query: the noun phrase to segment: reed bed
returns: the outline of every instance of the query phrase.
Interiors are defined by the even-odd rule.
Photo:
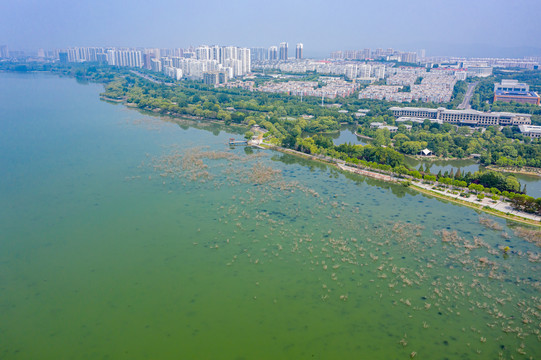
[[[239,156],[229,151],[210,151],[201,147],[182,152],[176,149],[161,157],[151,160],[151,166],[166,178],[198,182],[213,180],[215,185],[220,184],[237,188],[230,204],[220,206],[219,225],[231,229],[230,234],[220,232],[205,244],[210,250],[227,252],[226,266],[234,266],[240,262],[246,262],[253,266],[264,267],[274,262],[295,263],[314,272],[318,280],[315,291],[323,302],[354,303],[360,291],[378,299],[387,299],[395,306],[401,306],[418,320],[419,327],[426,329],[430,327],[429,321],[436,313],[467,322],[468,313],[483,312],[487,317],[486,327],[472,324],[469,330],[482,342],[496,341],[485,333],[484,328],[496,328],[519,339],[529,339],[528,345],[520,349],[526,354],[535,353],[531,344],[540,343],[541,303],[538,295],[541,287],[538,279],[524,269],[514,267],[502,260],[504,255],[526,259],[534,266],[541,261],[539,253],[533,251],[523,252],[511,250],[505,255],[502,245],[491,244],[482,236],[465,235],[456,230],[442,229],[428,234],[423,225],[398,221],[373,222],[359,215],[360,209],[345,202],[349,195],[343,194],[322,195],[294,180],[287,179],[281,171],[269,165],[259,156]],[[514,234],[540,246],[540,231],[516,228]],[[496,231],[502,231],[500,240],[511,238],[496,221],[483,217],[478,220],[483,226]],[[305,229],[295,225],[296,218],[309,222],[311,227]],[[521,310],[517,320],[517,309]]]
[[[535,244],[536,246],[541,247],[541,230],[533,229],[529,229],[522,227],[518,227],[514,229],[514,231],[515,235],[527,241]]]
[[[487,228],[494,230],[499,231],[503,230],[503,227],[495,221],[486,217],[479,217],[479,223],[486,227]]]

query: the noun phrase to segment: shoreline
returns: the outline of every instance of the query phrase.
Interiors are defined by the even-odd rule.
[[[464,206],[502,218],[523,224],[537,227],[541,227],[541,222],[537,220],[524,217],[515,214],[505,213],[495,208],[489,206],[488,204],[478,203],[449,196],[430,189],[426,189],[414,183],[409,188],[418,192],[444,200],[448,201],[455,204]],[[273,150],[311,160],[320,162],[335,167],[340,170],[363,176],[369,177],[389,183],[400,184],[400,179],[387,175],[363,169],[362,170],[338,163],[335,159],[320,158],[310,154],[306,154],[290,149],[283,148],[271,144],[263,143],[260,147],[271,150]]]
[[[464,157],[466,158],[446,157],[441,157],[433,155],[425,156],[420,155],[416,155],[402,154],[405,156],[417,161],[425,161],[429,162],[444,161],[456,161],[473,160],[476,158],[472,156]],[[479,161],[475,161],[476,164],[479,164]]]
[[[127,107],[131,107],[126,103],[125,99],[116,99],[105,96],[100,94],[100,99],[104,101],[116,103],[121,103]]]
[[[486,166],[487,169],[499,172],[510,173],[525,175],[541,177],[541,169],[538,171],[530,171],[522,169],[510,168],[500,167],[493,165],[490,165]]]
[[[415,184],[413,184],[409,187],[421,193],[454,203],[455,204],[464,206],[490,214],[504,219],[538,227],[541,227],[541,223],[536,220],[522,217],[522,216],[506,213],[499,210],[480,203],[464,200],[452,197],[445,194],[440,193],[433,190],[426,189]]]
[[[356,135],[358,137],[369,140],[373,140],[373,138],[363,135],[357,133],[357,131],[354,131],[354,135]]]
[[[424,156],[401,154],[404,156],[417,161],[425,161],[429,162],[463,160],[472,160],[477,158],[470,156],[463,158],[444,158],[436,156]],[[501,168],[494,165],[490,165],[485,167],[491,171],[521,174],[541,177],[541,168],[539,172],[516,169]],[[160,113],[161,116],[166,116],[175,119],[180,119],[185,118],[198,121],[209,121],[213,123],[224,123],[218,119],[208,118],[187,114],[174,114],[168,113],[164,114]],[[105,101],[116,103],[121,103],[130,108],[136,108],[140,110],[157,113],[159,113],[158,109],[148,110],[150,109],[142,109],[135,105],[127,102],[127,99],[114,99],[100,94],[100,98]],[[360,134],[355,130],[353,134],[360,138],[372,141],[373,138]],[[132,71],[131,71],[134,75],[142,77],[150,81],[147,77],[142,74]],[[331,134],[336,132],[340,132],[340,130],[330,131],[324,132],[324,134]],[[350,123],[341,123],[342,126]],[[477,160],[475,163],[480,164]],[[239,123],[238,126],[243,127]],[[227,125],[223,125],[230,126],[234,124]]]
[[[290,149],[286,149],[276,145],[266,143],[262,143],[257,146],[259,147],[290,154],[307,159],[321,162],[335,167],[341,170],[387,182],[396,184],[400,184],[400,179],[396,178],[392,176],[364,169],[355,168],[348,166],[344,163],[340,164],[337,159],[324,157],[318,157],[310,154],[306,154]],[[437,192],[432,190],[425,189],[417,185],[413,184],[409,187],[419,192],[452,202],[456,204],[462,205],[509,220],[525,224],[541,227],[541,222],[536,220],[523,217],[522,216],[505,213],[491,207],[485,206],[468,201],[454,198]],[[180,120],[184,117],[193,121],[209,121],[212,123],[218,123],[217,119],[207,119],[200,117],[187,115],[181,117],[176,114],[159,114],[162,116],[168,117],[173,121]],[[126,99],[111,99],[105,96],[100,95],[100,98],[104,100],[122,104],[129,108],[137,108],[127,103]],[[355,135],[361,138],[372,140],[372,138],[359,134],[354,130]],[[451,159],[446,159],[432,158],[431,161],[440,160],[453,160]],[[143,109],[139,109],[145,111],[150,111]]]

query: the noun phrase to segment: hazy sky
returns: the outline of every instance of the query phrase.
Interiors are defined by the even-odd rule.
[[[241,0],[0,0],[0,44],[6,44],[12,49],[49,49],[73,46],[184,47],[203,44],[235,45],[251,47],[276,45],[284,40],[290,43],[290,53],[296,42],[303,42],[306,56],[326,56],[331,50],[388,47],[405,50],[427,49],[427,55],[508,56],[541,55],[541,0],[457,0],[451,1],[429,0],[313,0],[309,1],[285,0],[250,1]]]

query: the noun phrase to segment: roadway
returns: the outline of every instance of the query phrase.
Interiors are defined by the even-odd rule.
[[[477,82],[471,83],[468,84],[468,88],[465,94],[463,102],[458,106],[458,109],[471,109],[471,106],[470,101],[473,94],[473,92],[478,83],[478,80]]]
[[[154,78],[149,75],[144,74],[134,70],[130,70],[131,73],[147,80],[156,84],[159,84],[168,86],[172,86],[173,84],[162,81]]]

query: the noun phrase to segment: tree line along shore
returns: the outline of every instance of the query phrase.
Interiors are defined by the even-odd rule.
[[[470,174],[431,174],[428,170],[420,171],[410,168],[404,161],[404,155],[414,155],[427,146],[439,158],[465,158],[477,153],[481,164],[494,166],[498,169],[511,167],[519,171],[524,168],[541,169],[541,140],[526,138],[512,127],[489,127],[484,130],[428,122],[411,124],[411,130],[399,123],[397,132],[392,134],[386,129],[370,129],[370,122],[383,122],[393,126],[395,121],[388,109],[398,103],[374,100],[358,99],[356,94],[346,98],[326,99],[321,105],[321,99],[249,91],[241,89],[217,88],[193,81],[174,81],[162,75],[150,72],[143,77],[126,69],[86,64],[63,66],[50,64],[29,66],[21,70],[20,65],[2,63],[0,70],[17,71],[46,71],[75,77],[81,81],[91,81],[103,83],[105,88],[102,98],[172,117],[189,117],[223,122],[227,125],[257,126],[264,131],[264,139],[268,143],[310,154],[326,156],[376,170],[449,185],[478,192],[479,196],[506,197],[517,210],[538,214],[541,213],[541,198],[535,199],[524,194],[515,176],[502,174],[492,170]],[[373,139],[368,146],[345,144],[336,146],[321,133],[340,130],[342,124],[356,125],[358,133]],[[462,100],[464,86],[461,82],[455,90],[453,101],[442,106],[453,108]],[[532,113],[532,122],[541,124],[541,111]],[[359,117],[354,114],[360,108],[368,110],[365,116]],[[437,104],[423,104],[433,107]]]
[[[516,178],[491,171],[471,173],[467,173],[462,177],[459,171],[455,176],[452,172],[436,176],[427,171],[409,170],[402,170],[371,162],[350,160],[343,160],[320,154],[312,154],[265,143],[263,145],[272,149],[322,162],[332,164],[345,171],[351,172],[389,182],[399,183],[406,187],[463,205],[511,220],[526,223],[532,225],[541,226],[539,206],[541,202],[541,198],[535,199],[520,193],[505,190],[501,191],[494,187],[489,188],[470,180],[473,178],[486,184],[492,184],[503,188],[508,186],[520,189],[520,185],[515,183]],[[461,178],[470,181],[459,180]]]

